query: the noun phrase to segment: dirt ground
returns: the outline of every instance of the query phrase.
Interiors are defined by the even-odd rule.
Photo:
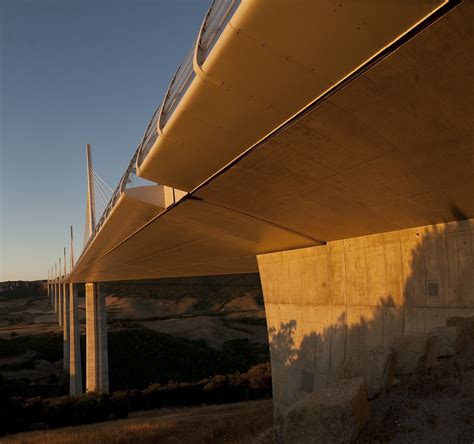
[[[272,404],[270,400],[221,405],[173,409],[165,409],[135,413],[129,419],[96,424],[78,427],[71,427],[48,431],[28,432],[1,439],[1,444],[92,444],[99,443],[103,444],[154,443],[213,443],[244,444],[252,442],[254,438],[272,425]]]
[[[465,352],[439,363],[437,367],[400,378],[397,384],[386,394],[372,401],[371,405],[372,417],[366,429],[359,438],[360,442],[424,443],[474,443],[474,345],[470,344]]]

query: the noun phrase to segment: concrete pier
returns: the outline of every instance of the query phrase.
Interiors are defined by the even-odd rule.
[[[101,285],[96,283],[86,283],[86,391],[92,391],[100,393],[108,393],[109,389],[108,368],[107,329],[106,320],[106,312],[105,295]]]
[[[80,343],[80,330],[78,314],[77,285],[71,283],[69,286],[69,361],[70,387],[70,396],[77,396],[83,393],[82,382],[81,352]]]
[[[70,360],[69,356],[70,348],[70,300],[69,291],[70,285],[64,282],[63,287],[63,367],[65,370],[69,370]]]
[[[289,407],[306,395],[336,380],[345,361],[369,346],[388,350],[397,336],[428,333],[435,327],[444,326],[447,318],[454,316],[474,316],[474,294],[472,242],[474,238],[474,219],[328,242],[324,245],[257,256],[265,303],[271,356],[274,407],[276,419]]]
[[[63,324],[63,319],[64,315],[63,308],[63,290],[64,288],[62,283],[58,282],[57,287],[58,295],[57,302],[57,306],[58,322],[61,327]]]
[[[54,281],[53,280],[52,287],[52,295],[53,301],[54,313],[57,314],[57,283]]]

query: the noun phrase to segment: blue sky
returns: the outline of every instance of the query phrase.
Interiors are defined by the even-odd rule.
[[[69,226],[74,225],[76,241],[76,257],[82,248],[85,213],[85,144],[92,143],[94,169],[114,189],[137,146],[156,106],[160,103],[170,80],[182,59],[194,43],[201,22],[210,4],[209,0],[0,0],[0,280],[45,278],[49,268],[60,256],[64,246],[68,246]]]

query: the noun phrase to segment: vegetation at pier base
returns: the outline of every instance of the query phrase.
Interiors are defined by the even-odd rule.
[[[36,297],[45,294],[44,281],[5,281],[0,283],[0,293],[1,297],[4,301],[10,299],[14,299],[20,297]]]
[[[8,387],[0,377],[0,434],[14,433],[32,428],[54,428],[91,423],[127,417],[130,410],[145,410],[166,407],[176,407],[205,404],[226,403],[259,399],[267,399],[271,397],[271,372],[269,362],[252,367],[248,372],[214,376],[192,383],[184,383],[170,382],[166,384],[153,384],[143,390],[118,391],[108,395],[87,394],[79,397],[68,397],[44,398],[38,397],[26,399],[10,397]]]
[[[212,375],[231,373],[237,371],[244,372],[253,365],[269,360],[268,347],[252,344],[246,339],[233,340],[225,342],[222,351],[210,347],[203,341],[191,341],[178,338],[143,328],[113,332],[109,334],[109,373],[111,390],[122,390],[130,388],[143,388],[152,383],[165,383],[171,380],[176,381],[195,381]]]
[[[127,330],[108,331],[109,359],[109,378],[111,391],[134,389],[144,389],[153,384],[165,384],[170,381],[183,382],[197,381],[218,374],[230,374],[236,372],[245,372],[254,365],[269,361],[268,345],[250,343],[248,339],[237,339],[224,342],[222,350],[218,350],[209,346],[203,341],[186,340],[138,326],[130,325]],[[45,333],[36,335],[21,335],[5,339],[0,338],[0,356],[25,356],[24,360],[0,365],[0,371],[10,371],[35,368],[35,360],[45,360],[54,365],[49,376],[34,380],[30,376],[8,380],[12,395],[23,398],[40,396],[44,397],[66,395],[68,391],[68,377],[60,370],[62,366],[63,342],[61,333]],[[81,335],[83,375],[85,380],[85,335]]]
[[[38,359],[44,359],[48,361],[53,362],[60,360],[63,356],[63,339],[61,334],[53,333],[41,333],[43,334],[16,336],[11,338],[10,340],[0,339],[0,356],[2,356],[3,352],[13,348],[16,350],[16,354],[27,352],[28,350],[35,352],[35,357]]]

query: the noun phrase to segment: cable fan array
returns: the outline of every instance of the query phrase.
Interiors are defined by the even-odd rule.
[[[112,197],[114,190],[91,168],[89,168],[89,176],[92,189],[92,205],[94,209],[95,221],[100,220],[100,218],[106,209]],[[84,247],[93,233],[90,221],[89,205],[86,205],[86,219],[84,229]]]

